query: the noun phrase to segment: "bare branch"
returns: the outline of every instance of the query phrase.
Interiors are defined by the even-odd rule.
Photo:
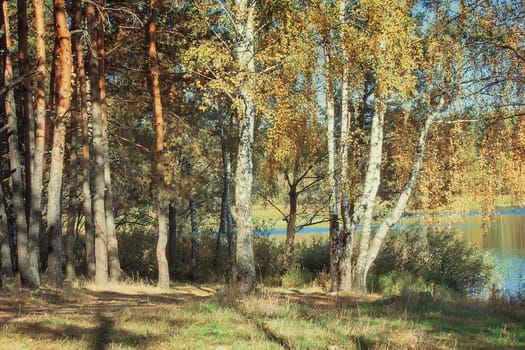
[[[132,145],[141,150],[147,153],[151,153],[151,150],[147,147],[143,145],[137,143],[131,140],[117,134],[113,134],[111,135],[127,143]]]
[[[287,221],[288,214],[284,213],[270,198],[266,196],[261,192],[260,191],[256,194],[272,207],[278,211],[283,217],[283,221]]]
[[[24,75],[19,77],[14,80],[13,80],[6,85],[0,88],[0,96],[4,95],[6,93],[27,78],[37,73],[35,72],[31,72],[30,74]]]

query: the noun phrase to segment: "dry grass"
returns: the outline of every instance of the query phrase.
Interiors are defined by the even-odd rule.
[[[210,286],[173,285],[168,292],[145,284],[115,284],[102,289],[89,284],[76,283],[61,291],[44,288],[35,293],[11,287],[0,293],[0,349],[190,349],[441,349],[516,349],[525,347],[524,309],[507,310],[500,306],[472,303],[421,303],[414,305],[402,298],[385,298],[381,295],[325,294],[317,290],[262,289],[248,296],[240,296],[230,289]]]

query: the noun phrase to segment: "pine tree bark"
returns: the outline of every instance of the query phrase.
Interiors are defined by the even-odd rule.
[[[24,129],[24,142],[25,176],[26,192],[25,190],[26,200],[26,216],[29,226],[29,218],[31,214],[31,197],[32,193],[31,189],[32,183],[34,149],[35,145],[35,129],[32,98],[32,86],[29,77],[31,74],[31,66],[29,54],[28,29],[28,1],[24,0],[17,0],[18,31],[18,64],[20,75],[25,77],[20,85],[21,89],[22,113],[22,117]],[[31,269],[35,267],[30,265]]]
[[[239,132],[239,141],[234,182],[235,186],[235,207],[234,212],[238,230],[236,244],[236,284],[239,291],[248,292],[254,290],[256,282],[252,240],[253,236],[252,209],[251,199],[253,180],[253,150],[255,115],[255,107],[253,97],[253,76],[255,72],[254,56],[255,30],[254,26],[255,6],[255,0],[235,0],[235,27],[237,35],[236,50],[236,58],[238,66],[238,74],[240,79],[238,111],[237,112]]]
[[[69,153],[69,191],[68,206],[67,223],[65,249],[66,261],[66,278],[68,281],[72,281],[76,279],[75,265],[75,258],[74,249],[76,238],[76,225],[79,209],[79,205],[77,189],[78,185],[78,164],[79,166],[77,151],[78,153],[78,121],[80,117],[78,109],[74,108],[72,111],[68,135]],[[74,105],[78,107],[78,101],[77,86],[74,87],[72,100]],[[76,41],[73,38],[73,43]]]
[[[95,225],[95,283],[100,286],[106,285],[108,281],[108,243],[105,208],[105,162],[106,164],[103,135],[103,126],[102,105],[99,82],[99,60],[97,50],[97,18],[94,4],[88,3],[85,10],[89,36],[90,37],[89,66],[89,73],[91,93],[93,136],[94,170],[94,194],[93,213]]]
[[[32,288],[36,288],[39,286],[32,283],[34,279],[32,275],[29,261],[28,238],[26,211],[24,200],[24,191],[23,184],[22,167],[18,145],[18,135],[17,119],[14,92],[11,87],[4,95],[4,111],[7,118],[7,127],[10,169],[11,173],[12,202],[15,219],[16,228],[18,268],[21,276],[22,282]],[[3,85],[8,86],[13,80],[13,67],[11,55],[11,40],[9,26],[8,0],[2,0],[1,7],[1,14],[2,26],[4,33],[2,42],[4,78]]]
[[[105,162],[104,167],[105,194],[104,201],[106,221],[109,277],[111,281],[115,282],[120,280],[121,274],[120,262],[118,252],[118,243],[115,228],[113,198],[110,164],[109,145],[108,117],[106,100],[105,61],[105,36],[102,12],[98,16],[97,39],[97,44],[100,98],[102,115],[102,142]],[[104,5],[104,0],[98,0],[98,4],[101,9]]]
[[[38,271],[40,256],[40,240],[42,220],[42,204],[43,182],[43,165],[45,150],[46,116],[46,50],[45,43],[44,0],[33,0],[33,7],[35,22],[35,32],[36,80],[35,122],[34,152],[31,181],[31,194],[29,223],[28,234],[31,269]]]
[[[81,160],[82,166],[82,205],[85,221],[84,227],[85,235],[85,263],[87,276],[90,280],[95,277],[95,239],[94,224],[92,202],[93,199],[91,189],[91,151],[90,153],[91,144],[89,126],[89,120],[87,102],[87,79],[85,69],[83,44],[81,38],[82,32],[76,33],[75,47],[76,57],[75,66],[80,102],[80,119],[82,131],[82,156]],[[82,4],[81,0],[75,0],[73,3],[73,9],[74,13],[73,17],[72,26],[75,32],[80,29],[82,21]]]
[[[165,289],[169,288],[169,268],[166,251],[168,240],[168,224],[166,212],[164,174],[164,129],[163,112],[159,79],[159,67],[157,59],[156,40],[156,0],[150,0],[150,19],[148,25],[149,47],[150,72],[152,81],[152,89],[153,111],[155,122],[155,133],[156,137],[155,152],[155,185],[157,192],[157,205],[158,237],[156,250],[156,254],[158,267],[158,287]]]
[[[53,0],[54,11],[56,43],[59,47],[56,51],[55,64],[57,101],[53,132],[53,143],[51,152],[50,177],[48,188],[47,223],[47,229],[49,240],[48,271],[48,283],[54,288],[63,288],[62,263],[62,246],[61,201],[66,126],[70,116],[72,88],[71,82],[72,78],[72,63],[71,36],[69,31],[64,0]]]
[[[12,245],[12,234],[9,230],[8,218],[6,208],[5,188],[0,181],[0,229],[2,232],[3,239],[0,242],[0,259],[1,267],[0,273],[4,276],[8,276],[12,277],[15,273],[14,264],[13,260],[14,260]],[[0,166],[0,179],[3,178],[2,170]],[[3,71],[0,74],[3,75]]]
[[[4,193],[2,186],[0,186],[0,262],[1,266],[0,275],[11,276],[13,272],[13,268],[11,262],[11,251],[9,242],[10,238],[9,229],[8,231],[7,213],[5,208],[5,204]],[[0,171],[0,179],[1,177],[1,173]]]
[[[14,277],[16,272],[15,269],[15,258],[14,254],[15,250],[13,242],[13,237],[8,230],[8,236],[1,243],[0,249],[1,261],[2,265],[1,268],[1,272],[3,276],[7,276]]]

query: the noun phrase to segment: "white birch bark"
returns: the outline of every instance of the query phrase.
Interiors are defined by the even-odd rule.
[[[252,81],[255,70],[254,59],[254,43],[255,35],[254,28],[255,0],[235,0],[235,28],[237,36],[236,57],[238,68],[238,74],[240,79],[238,112],[239,128],[239,142],[234,182],[235,186],[235,205],[234,212],[238,230],[236,245],[236,281],[238,289],[244,293],[255,289],[255,273],[252,238],[253,232],[251,199],[253,179],[253,148],[255,113],[255,108],[252,93]]]
[[[370,245],[365,267],[365,273],[367,273],[378,254],[384,239],[389,230],[399,219],[403,213],[414,189],[419,173],[423,164],[427,141],[430,129],[437,117],[437,112],[431,114],[427,119],[418,139],[417,149],[414,161],[409,178],[392,211],[388,216],[384,218]]]
[[[349,290],[352,286],[352,281],[351,264],[354,241],[354,233],[351,229],[350,206],[348,193],[350,190],[348,183],[348,163],[350,120],[348,109],[349,104],[348,81],[348,69],[345,67],[343,74],[342,84],[341,105],[341,134],[339,158],[340,164],[341,208],[341,213],[343,226],[341,233],[341,247],[339,261],[339,289],[344,290]]]
[[[352,286],[352,273],[351,264],[354,240],[354,233],[351,229],[350,206],[348,194],[350,190],[348,183],[348,167],[350,122],[349,107],[349,85],[348,78],[349,70],[347,65],[348,63],[346,55],[343,52],[343,62],[344,66],[343,71],[341,93],[341,131],[339,157],[340,176],[339,181],[341,192],[341,211],[342,221],[341,244],[338,268],[339,268],[339,290],[350,290]],[[342,0],[339,3],[339,22],[341,26],[345,24],[346,5],[346,1]],[[340,31],[340,41],[344,43],[344,31]]]
[[[232,169],[230,157],[230,153],[226,146],[226,139],[224,133],[224,126],[221,126],[221,148],[223,167],[223,191],[221,201],[221,208],[220,231],[217,239],[216,256],[216,262],[219,263],[220,255],[221,249],[222,251],[224,237],[227,237],[228,251],[228,256],[227,271],[229,279],[234,276],[235,266],[235,255],[233,237],[233,227],[231,205],[231,181]]]
[[[338,272],[339,244],[338,205],[338,188],[336,166],[337,150],[335,132],[336,128],[335,121],[335,112],[334,99],[330,75],[330,49],[324,48],[325,69],[325,89],[326,107],[327,131],[328,170],[330,188],[331,192],[329,202],[329,244],[330,266],[331,290],[335,291],[339,289],[338,284],[339,279]]]
[[[359,291],[366,292],[366,264],[368,260],[372,221],[374,206],[380,182],[383,144],[384,124],[384,119],[386,108],[380,100],[376,97],[374,114],[373,116],[370,137],[370,146],[368,166],[365,178],[363,193],[361,198],[360,211],[363,215],[361,220],[362,228],[360,235],[359,250],[354,279],[355,288]]]

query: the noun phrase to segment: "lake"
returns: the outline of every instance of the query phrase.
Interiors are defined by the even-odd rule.
[[[479,248],[491,254],[495,259],[497,270],[496,282],[498,289],[505,291],[506,295],[513,296],[519,291],[525,294],[525,208],[514,208],[510,209],[497,209],[492,216],[487,231],[483,232],[481,216],[479,212],[471,212],[461,216],[453,215],[441,215],[439,227],[450,228],[459,232],[464,239],[474,244]],[[414,216],[404,218],[393,229],[424,228],[425,226],[419,223],[420,219]],[[305,228],[298,233],[300,234],[328,233],[327,229],[319,228]],[[272,229],[269,234],[285,234],[285,229]]]
[[[497,281],[498,286],[505,291],[509,295],[515,295],[518,291],[525,292],[525,208],[511,209],[499,210],[495,212],[488,228],[488,232],[484,235],[481,225],[481,218],[479,214],[467,216],[463,218],[464,222],[458,229],[466,240],[473,243],[478,247],[493,254],[495,258],[500,281]]]

